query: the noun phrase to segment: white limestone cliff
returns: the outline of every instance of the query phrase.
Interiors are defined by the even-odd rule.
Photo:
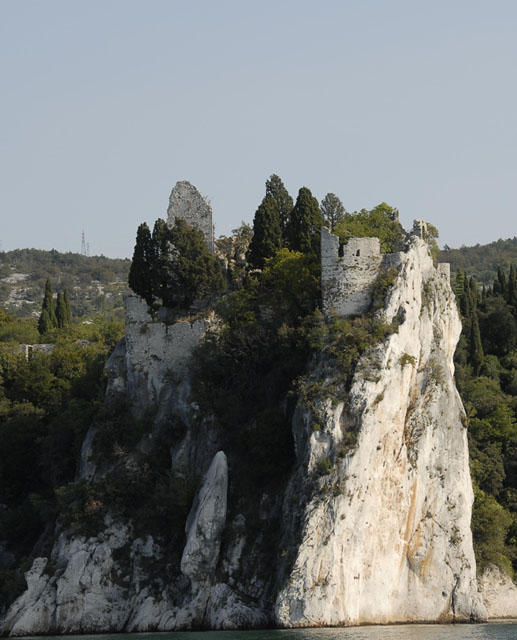
[[[517,587],[512,581],[509,576],[496,566],[492,565],[484,570],[479,579],[479,588],[490,619],[517,619]]]
[[[226,520],[228,480],[228,467],[226,457],[223,451],[219,451],[215,456],[205,476],[203,483],[196,500],[192,506],[186,525],[186,544],[184,548],[180,566],[183,574],[188,577],[197,585],[204,584],[213,574],[219,558],[220,539]]]
[[[299,404],[292,425],[297,461],[285,494],[264,495],[253,527],[230,499],[229,487],[240,480],[228,474],[228,463],[211,416],[202,416],[190,397],[189,358],[207,328],[207,320],[163,322],[150,316],[147,308],[137,297],[128,300],[126,336],[106,365],[110,394],[124,396],[139,412],[154,404],[158,421],[174,413],[186,423],[186,434],[171,450],[171,471],[181,478],[192,469],[201,481],[186,525],[186,540],[177,543],[176,566],[166,565],[161,541],[135,534],[133,524],[106,519],[104,530],[89,538],[70,531],[59,534],[49,559],[37,557],[26,576],[27,588],[0,623],[0,633],[15,635],[194,629],[198,628],[231,629],[264,627],[273,624],[284,627],[346,625],[369,623],[484,620],[487,614],[500,616],[502,597],[512,589],[501,575],[484,576],[482,583],[484,603],[478,590],[470,527],[472,497],[463,409],[453,380],[453,356],[461,328],[446,267],[434,268],[425,241],[413,236],[406,252],[377,259],[373,247],[366,257],[376,265],[395,266],[399,271],[385,308],[378,312],[388,323],[397,318],[399,329],[360,360],[349,392],[341,388],[336,403],[322,397],[317,427],[313,413]],[[264,563],[264,535],[275,507],[283,513],[283,533],[276,564]],[[92,430],[83,444],[80,478],[94,480],[98,471],[92,454],[95,434]],[[359,295],[362,279],[354,276],[347,285],[357,303],[365,306],[368,296]],[[356,434],[356,444],[345,450],[351,434]],[[353,260],[364,245],[354,244]]]
[[[314,415],[299,406],[293,427],[296,437],[299,466],[285,498],[286,528],[295,540],[294,516],[297,512],[301,529],[291,566],[287,571],[275,605],[276,623],[286,627],[429,621],[465,621],[486,619],[486,611],[478,593],[470,524],[473,495],[470,477],[466,431],[462,423],[464,412],[453,380],[453,355],[462,328],[445,268],[435,270],[425,241],[413,236],[409,250],[399,255],[400,264],[397,279],[382,315],[388,323],[398,317],[402,321],[397,331],[359,362],[350,392],[334,407],[329,400],[321,402],[325,417],[320,430],[313,430]],[[306,504],[299,505],[300,486],[317,471],[319,461],[325,458],[333,467]],[[349,430],[357,432],[357,444],[341,461],[336,454]]]

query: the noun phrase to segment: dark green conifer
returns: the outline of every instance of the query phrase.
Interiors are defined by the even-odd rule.
[[[70,300],[68,290],[66,289],[65,288],[64,293],[65,312],[66,316],[66,326],[68,326],[72,324],[72,313]]]
[[[510,269],[507,288],[508,288],[507,295],[507,301],[510,306],[515,306],[517,302],[517,290],[516,273],[513,264],[510,267]]]
[[[279,176],[274,173],[267,182],[266,180],[266,196],[272,197],[276,205],[280,225],[284,241],[284,246],[286,243],[286,231],[291,213],[294,205],[292,198],[288,192]]]
[[[199,229],[191,227],[182,219],[177,219],[173,227],[166,234],[162,227],[158,233],[158,239],[162,244],[162,266],[160,288],[162,300],[165,306],[174,307],[180,307],[186,309],[195,301],[220,294],[224,289],[225,284],[220,262],[210,251],[206,243],[204,235]]]
[[[495,279],[493,287],[494,294],[499,295],[506,297],[507,293],[507,284],[505,275],[502,270],[500,266],[498,268],[496,281]]]
[[[38,331],[42,336],[54,328],[50,319],[48,311],[45,308],[41,313],[38,322]]]
[[[167,295],[166,291],[168,279],[170,279],[171,261],[171,248],[170,231],[165,220],[160,218],[155,221],[153,229],[151,242],[152,250],[152,258],[149,270],[149,277],[148,284],[152,298],[161,298],[166,306]]]
[[[470,360],[474,370],[474,374],[477,376],[479,374],[484,362],[484,355],[477,313],[475,312],[471,316],[470,339]]]
[[[468,278],[464,278],[464,288],[463,295],[460,301],[460,310],[463,317],[466,321],[470,321],[472,315],[473,309],[473,302]]]
[[[312,195],[311,191],[307,187],[302,187],[299,192],[295,205],[292,211],[287,229],[287,235],[288,245],[291,250],[300,251],[304,253],[311,253],[317,257],[320,255],[320,238],[321,228],[324,224],[324,220],[317,201]]]
[[[43,301],[41,314],[38,323],[38,329],[41,335],[43,335],[52,329],[57,327],[57,320],[56,316],[51,283],[48,278],[45,285],[45,292]]]
[[[472,276],[469,280],[469,289],[472,303],[473,309],[477,309],[477,307],[479,303],[479,291],[478,286],[474,278]]]
[[[266,259],[274,256],[277,251],[282,248],[282,232],[277,204],[271,195],[266,195],[256,211],[253,224],[253,236],[247,252],[247,259],[250,266],[257,269],[263,269]]]
[[[154,303],[153,288],[153,271],[155,263],[155,258],[153,248],[153,243],[150,231],[145,221],[138,227],[133,257],[128,278],[128,283],[131,289],[138,295],[145,299],[146,303],[150,306]]]
[[[67,316],[65,303],[64,296],[62,292],[58,292],[57,297],[56,305],[56,309],[55,314],[56,312],[57,327],[61,329],[67,326]]]

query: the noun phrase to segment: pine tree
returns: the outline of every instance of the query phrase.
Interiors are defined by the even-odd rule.
[[[328,193],[321,202],[321,211],[324,218],[333,232],[337,224],[345,218],[346,211],[340,199],[334,193]]]
[[[66,307],[64,299],[64,296],[62,292],[58,292],[57,296],[56,307],[56,313],[57,327],[61,329],[67,326],[67,318]]]
[[[138,227],[133,257],[129,273],[128,282],[131,289],[138,295],[145,299],[146,303],[151,307],[154,301],[153,290],[153,271],[155,264],[155,258],[150,230],[145,222]]]
[[[300,190],[287,227],[287,235],[288,245],[291,250],[298,251],[305,253],[311,253],[317,257],[320,255],[320,238],[321,228],[324,224],[323,217],[319,208],[318,201],[312,195],[311,191],[303,186]]]
[[[58,326],[56,317],[51,282],[48,278],[45,285],[45,290],[41,314],[38,323],[38,329],[41,335],[45,334],[50,330]]]
[[[266,195],[256,211],[253,224],[253,236],[247,252],[247,259],[250,266],[257,269],[263,269],[266,259],[275,255],[278,250],[282,248],[282,232],[277,204],[271,195]]]
[[[73,320],[71,306],[68,290],[66,289],[65,288],[64,293],[65,312],[66,314],[66,326],[68,326],[72,324],[72,318]]]
[[[292,198],[288,192],[279,176],[274,173],[267,182],[266,180],[266,197],[268,196],[272,197],[276,205],[281,229],[284,241],[284,246],[286,243],[286,231],[291,213],[294,205]]]

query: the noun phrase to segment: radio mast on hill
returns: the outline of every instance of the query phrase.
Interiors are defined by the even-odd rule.
[[[84,230],[82,231],[81,250],[81,255],[88,256],[89,256],[89,243],[86,243]]]

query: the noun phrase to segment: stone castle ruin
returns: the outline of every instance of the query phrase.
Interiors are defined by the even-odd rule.
[[[402,264],[404,252],[381,254],[379,239],[374,237],[358,238],[351,238],[347,244],[340,244],[338,237],[323,226],[321,233],[321,275],[323,311],[327,316],[332,312],[340,316],[358,315],[367,312],[371,303],[373,286],[380,273]],[[190,225],[202,231],[210,251],[214,254],[214,231],[211,205],[195,186],[187,181],[178,181],[170,194],[167,216],[167,224],[172,227],[176,219],[181,218]],[[407,234],[407,242],[414,236],[426,240],[428,236],[428,224],[423,220],[418,219],[414,221],[412,230]],[[438,264],[438,274],[450,278],[450,268],[448,264]],[[399,213],[395,208],[392,220],[399,221]]]
[[[359,315],[369,310],[372,297],[372,288],[381,271],[386,271],[393,267],[397,267],[402,263],[404,252],[381,254],[379,239],[374,237],[352,238],[345,244],[340,244],[338,237],[323,226],[321,233],[321,271],[323,313],[328,316],[332,312],[340,316]],[[408,235],[408,240],[415,236],[425,240],[428,236],[427,223],[422,220],[415,220],[411,231]],[[444,277],[450,278],[450,265],[443,263],[438,265],[438,273]]]
[[[202,231],[210,251],[214,254],[214,230],[212,218],[212,208],[206,198],[201,194],[197,188],[187,181],[179,181],[172,190],[169,200],[169,204],[167,212],[167,223],[169,227],[173,226],[176,219],[179,218],[185,220],[189,225]]]

